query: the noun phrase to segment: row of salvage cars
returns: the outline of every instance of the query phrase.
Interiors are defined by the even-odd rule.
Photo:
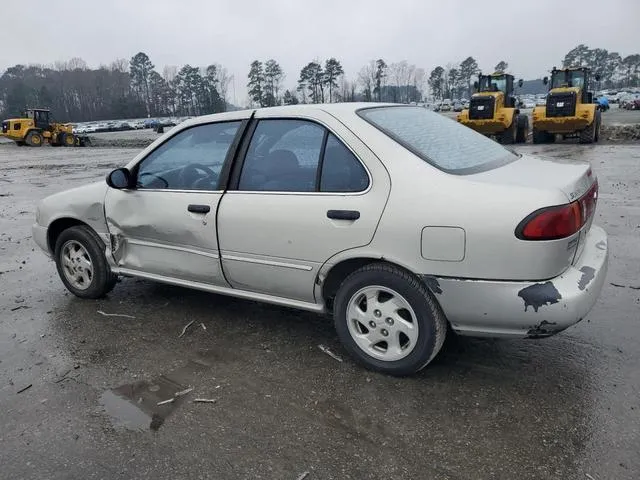
[[[395,375],[409,375],[425,367],[439,352],[448,331],[473,336],[536,338],[551,336],[582,320],[596,302],[607,272],[607,234],[593,223],[599,185],[589,164],[559,162],[513,153],[490,139],[423,107],[386,104],[347,103],[326,105],[301,105],[224,113],[191,119],[162,136],[124,166],[111,172],[106,180],[52,195],[39,203],[32,234],[37,244],[54,259],[63,284],[79,298],[99,298],[114,289],[118,277],[136,277],[331,315],[340,341],[355,360],[369,368]]]

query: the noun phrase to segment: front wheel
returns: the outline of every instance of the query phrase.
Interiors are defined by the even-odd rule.
[[[64,230],[57,239],[55,247],[55,261],[60,278],[69,291],[80,298],[88,298],[93,299],[102,297],[114,288],[117,278],[112,272],[105,258],[104,245],[97,237],[95,233],[87,226],[79,225]]]
[[[354,272],[344,280],[337,293],[334,305],[334,320],[337,333],[345,348],[357,362],[373,370],[399,376],[412,374],[422,369],[434,358],[441,348],[446,335],[446,319],[435,299],[424,283],[411,274],[394,266],[380,263],[366,266]]]

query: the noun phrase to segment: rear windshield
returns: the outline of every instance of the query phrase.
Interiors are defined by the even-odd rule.
[[[451,119],[422,107],[400,106],[364,108],[358,111],[358,115],[418,156],[435,167],[446,172],[460,175],[476,173],[492,169],[515,160],[519,157],[492,140]]]

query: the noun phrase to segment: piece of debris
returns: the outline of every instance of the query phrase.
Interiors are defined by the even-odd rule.
[[[174,394],[174,398],[175,398],[186,395],[195,389],[192,387],[188,387],[187,389],[177,392]]]
[[[297,480],[304,480],[309,474],[309,472],[307,471],[305,471],[297,477]]]
[[[99,310],[96,312],[104,316],[111,317],[122,317],[134,319],[136,318],[135,316],[124,314],[110,313],[106,313],[100,310]]]
[[[640,290],[640,286],[630,286],[628,287],[634,290]]]
[[[585,476],[590,480],[595,480],[594,477],[587,473],[585,473]]]
[[[610,282],[610,286],[611,285],[615,287],[621,288],[625,288],[625,286],[623,285],[618,284]]]
[[[317,346],[321,351],[325,353],[334,359],[340,362],[344,361],[339,356],[332,352],[331,352],[329,348],[321,344]]]
[[[32,384],[28,384],[28,385],[17,391],[16,394],[18,394],[22,393],[32,387]]]
[[[175,401],[175,397],[172,397],[172,398],[162,401],[158,402],[157,405],[159,406],[167,404],[172,403]]]
[[[197,398],[192,401],[194,403],[216,403],[217,401],[216,399],[198,398]]]
[[[202,329],[206,331],[207,330],[205,324],[203,323],[199,324],[201,325]]]
[[[181,338],[185,334],[187,330],[194,322],[193,320],[184,326],[178,338]]]
[[[19,305],[19,306],[12,308],[11,307],[11,311],[16,311],[22,309],[28,309],[32,307],[25,305]]]

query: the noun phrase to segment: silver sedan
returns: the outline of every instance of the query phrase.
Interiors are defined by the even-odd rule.
[[[588,163],[555,161],[517,154],[447,118],[417,106],[354,104],[306,105],[224,113],[187,120],[157,140],[123,168],[115,169],[104,181],[52,195],[40,202],[33,231],[35,242],[55,260],[62,283],[79,298],[98,298],[113,290],[118,276],[131,276],[333,315],[337,334],[353,358],[372,369],[398,375],[412,374],[427,365],[440,350],[449,329],[463,335],[538,338],[552,335],[583,319],[595,303],[606,276],[608,253],[606,232],[592,224],[598,195],[597,179]]]

